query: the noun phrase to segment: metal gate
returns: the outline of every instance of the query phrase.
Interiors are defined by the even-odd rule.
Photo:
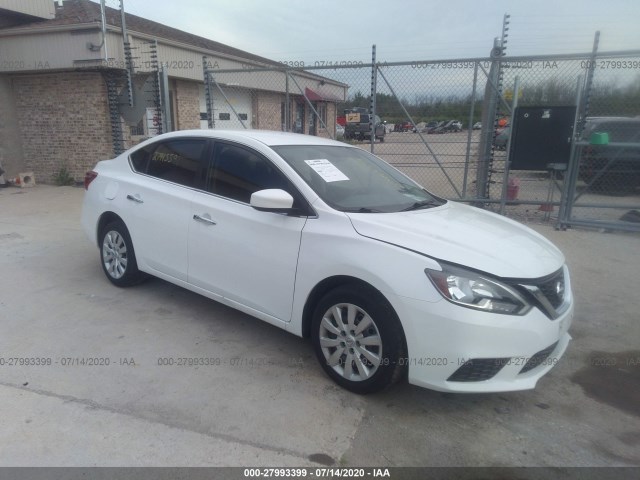
[[[597,46],[587,54],[509,57],[498,40],[486,58],[401,62],[377,62],[373,48],[371,62],[316,62],[312,65],[292,61],[277,67],[224,70],[205,67],[203,72],[207,97],[207,120],[210,128],[220,128],[220,115],[226,109],[239,127],[289,131],[335,138],[371,151],[410,176],[431,191],[446,198],[471,203],[523,221],[552,221],[559,228],[577,225],[633,230],[638,230],[640,213],[640,153],[637,124],[640,113],[640,51],[598,53]],[[514,160],[510,145],[512,111],[517,106],[574,106],[577,111],[571,144],[571,156],[559,166],[528,171],[510,171],[509,166]],[[347,139],[338,137],[345,110],[368,111],[368,135]],[[252,112],[245,117],[235,108],[231,93],[241,87],[251,97]],[[604,120],[593,117],[626,117],[618,126],[626,132],[622,135]],[[385,132],[382,139],[377,138],[376,117],[380,117]],[[609,141],[605,144],[605,136],[592,133],[608,133]],[[608,132],[596,131],[606,127]]]

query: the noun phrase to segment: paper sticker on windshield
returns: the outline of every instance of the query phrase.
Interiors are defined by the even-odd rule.
[[[326,159],[317,159],[313,160],[304,160],[325,182],[332,182],[348,180],[350,179],[345,175],[334,165],[330,161]]]

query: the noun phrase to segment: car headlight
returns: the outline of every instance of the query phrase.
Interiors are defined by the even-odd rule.
[[[500,314],[523,315],[531,309],[531,305],[513,288],[489,276],[451,265],[440,263],[442,271],[425,269],[425,272],[436,288],[445,298],[453,303],[469,308]]]

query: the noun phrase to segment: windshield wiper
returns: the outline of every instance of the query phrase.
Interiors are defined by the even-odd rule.
[[[341,210],[344,212],[351,213],[382,213],[382,211],[366,207],[361,207],[359,208],[349,208]]]
[[[402,211],[408,211],[434,207],[439,206],[442,204],[434,199],[428,199],[430,200],[425,200],[413,203],[412,205],[401,210]]]

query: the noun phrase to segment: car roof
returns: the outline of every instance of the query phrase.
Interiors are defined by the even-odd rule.
[[[258,130],[249,129],[243,130],[224,130],[202,129],[200,130],[182,130],[168,133],[151,138],[145,144],[164,139],[190,137],[198,137],[233,141],[254,140],[269,146],[294,145],[318,145],[349,146],[348,144],[316,136],[278,131]]]
[[[640,115],[635,117],[587,117],[585,122],[594,124],[599,123],[609,123],[624,122],[628,122],[633,123],[640,122]]]

